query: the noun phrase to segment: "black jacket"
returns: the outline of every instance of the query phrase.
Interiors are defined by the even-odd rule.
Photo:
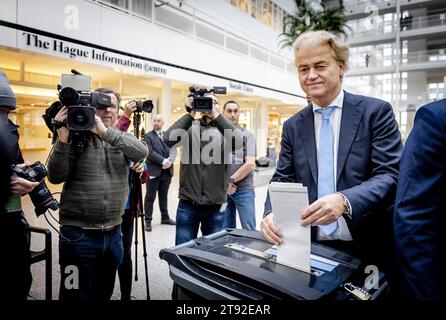
[[[162,163],[164,159],[169,158],[172,163],[175,161],[176,154],[176,150],[174,149],[171,150],[160,138],[156,132],[153,130],[144,135],[144,140],[147,145],[149,150],[149,154],[146,159],[147,167],[149,172],[149,176],[159,177],[162,172]],[[173,166],[167,169],[171,177],[174,173]]]
[[[172,148],[182,147],[180,173],[180,181],[179,198],[183,200],[188,200],[200,205],[224,204],[227,200],[226,193],[230,175],[231,167],[229,156],[234,150],[243,150],[243,137],[241,131],[234,126],[225,116],[221,114],[211,122],[207,123],[202,120],[194,120],[188,113],[175,122],[164,134],[163,138],[165,143]],[[232,141],[226,141],[230,137],[223,134],[232,133]],[[209,160],[211,161],[206,161],[206,154],[210,155]]]

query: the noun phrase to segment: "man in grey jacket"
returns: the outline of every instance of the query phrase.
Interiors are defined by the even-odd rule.
[[[236,150],[243,152],[243,138],[240,130],[235,127],[220,111],[219,102],[216,96],[209,95],[213,100],[213,112],[202,112],[201,119],[195,120],[195,110],[191,111],[180,118],[164,133],[164,142],[171,148],[182,147],[180,170],[180,180],[179,201],[176,219],[176,245],[183,243],[196,238],[201,223],[201,235],[208,235],[223,229],[225,211],[223,207],[227,200],[226,195],[231,170],[230,153]],[[192,97],[185,103],[189,108],[192,102]]]
[[[129,161],[140,162],[144,160],[148,153],[147,145],[132,135],[115,129],[120,96],[112,90],[103,88],[95,91],[110,95],[112,106],[104,110],[96,109],[95,126],[87,136],[81,151],[77,142],[64,125],[57,129],[58,137],[48,162],[48,179],[53,184],[64,183],[61,199],[59,214],[60,229],[59,262],[61,270],[60,300],[108,300],[112,296],[115,281],[116,271],[122,260],[123,254],[122,236],[120,227],[122,214],[128,191],[128,171]],[[63,107],[54,119],[61,123],[67,120],[68,107]]]

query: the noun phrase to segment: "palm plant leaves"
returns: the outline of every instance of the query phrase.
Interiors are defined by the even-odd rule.
[[[326,5],[327,0],[319,0],[320,9],[316,9],[306,0],[295,0],[297,11],[294,15],[286,15],[283,19],[284,32],[279,35],[282,39],[279,43],[282,48],[292,46],[297,37],[302,33],[307,31],[324,30],[331,32],[338,35],[346,35],[345,28],[349,28],[346,24],[347,19],[345,17],[343,12],[344,8],[341,1],[340,6],[327,8]]]

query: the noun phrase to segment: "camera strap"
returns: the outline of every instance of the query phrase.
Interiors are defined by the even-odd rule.
[[[11,195],[8,200],[5,206],[5,208],[8,213],[22,211],[21,201],[21,197],[17,195]]]

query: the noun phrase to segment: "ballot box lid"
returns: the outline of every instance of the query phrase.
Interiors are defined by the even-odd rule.
[[[324,246],[313,243],[311,251],[313,257],[320,257],[310,273],[304,272],[276,262],[275,257],[264,253],[271,247],[259,231],[249,231],[237,229],[226,229],[211,235],[202,237],[174,247],[160,250],[160,258],[168,262],[172,279],[186,286],[189,284],[191,290],[207,292],[216,299],[226,296],[238,299],[291,299],[314,300],[328,298],[354,274],[361,264],[359,260],[346,253]],[[321,267],[320,261],[329,262],[332,268]]]

